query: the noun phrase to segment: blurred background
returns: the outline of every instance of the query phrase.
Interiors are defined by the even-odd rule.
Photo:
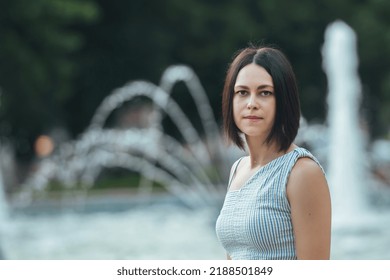
[[[362,86],[362,97],[358,120],[368,143],[379,140],[388,141],[390,136],[390,1],[381,0],[317,0],[288,1],[278,0],[171,0],[113,1],[91,0],[0,0],[0,137],[2,178],[7,202],[29,185],[24,183],[38,169],[40,164],[54,155],[62,145],[80,139],[90,125],[95,113],[107,96],[130,81],[145,80],[157,85],[168,66],[179,64],[188,65],[200,80],[211,106],[214,118],[219,128],[221,119],[221,92],[227,67],[234,53],[250,43],[276,44],[286,53],[294,67],[299,85],[302,113],[309,125],[326,124],[327,104],[327,79],[322,66],[322,50],[325,30],[329,23],[341,19],[354,29],[358,38],[359,74]],[[45,203],[36,208],[14,207],[5,217],[8,221],[0,240],[4,258],[15,258],[223,258],[224,254],[215,240],[212,222],[218,210],[205,213],[192,211],[186,205],[184,216],[168,218],[178,210],[171,208],[171,200],[165,195],[167,186],[160,182],[144,182],[139,171],[116,167],[100,169],[86,195],[69,194],[69,185],[58,180],[51,180],[45,184]],[[140,105],[150,104],[145,98],[139,97],[108,116],[103,128],[145,128],[143,114],[135,112]],[[177,83],[170,93],[203,139],[207,131],[202,128],[201,119],[184,83]],[[70,209],[72,213],[86,209],[82,201],[94,191],[99,191],[93,207],[116,210],[116,217],[88,216],[88,222],[81,215],[70,216],[63,208]],[[145,189],[156,194],[166,207],[166,215],[157,210],[149,224],[145,222],[152,208],[142,211],[137,207],[145,201]],[[232,151],[230,160],[213,159],[220,171],[206,170],[212,182],[224,183],[232,160],[240,153]],[[164,114],[158,131],[163,131],[180,144],[185,140],[171,116]],[[96,236],[96,231],[107,237],[113,230],[118,235],[110,236],[112,240],[137,239],[144,238],[142,242],[114,247],[101,241],[102,236]],[[379,165],[371,170],[384,186],[390,186],[389,165]],[[174,244],[178,248],[189,246],[185,253],[178,253],[167,240],[172,230],[181,233]],[[156,253],[152,244],[157,242],[162,246],[161,253]],[[361,258],[389,258],[389,254],[376,257],[375,253]],[[137,208],[130,212],[118,211],[127,208],[128,203]],[[101,242],[104,248],[102,253],[94,247]],[[198,230],[200,234],[189,239],[188,234]],[[41,193],[28,201],[43,199]],[[114,226],[103,221],[117,219]],[[84,189],[78,182],[73,189]],[[354,256],[340,254],[340,259]],[[152,242],[158,232],[163,235]],[[69,238],[68,244],[59,237]],[[55,217],[42,215],[57,213]],[[36,228],[38,222],[41,226],[40,232]],[[83,236],[78,239],[74,236],[78,233]],[[203,221],[204,215],[212,217]],[[172,225],[166,220],[177,221]],[[148,203],[154,199],[147,196]],[[17,219],[8,218],[18,214]]]

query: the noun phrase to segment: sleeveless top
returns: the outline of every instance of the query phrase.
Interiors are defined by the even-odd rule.
[[[295,243],[291,218],[291,211],[289,203],[287,199],[286,188],[289,175],[293,167],[299,158],[303,157],[307,157],[313,160],[323,169],[316,158],[308,151],[303,148],[298,147],[291,151],[273,160],[261,168],[253,175],[246,182],[239,190],[228,190],[225,200],[216,223],[216,232],[219,240],[226,251],[232,259],[244,259],[248,260],[255,259],[271,259],[269,260],[297,259],[295,248]],[[234,163],[230,174],[229,183],[229,187],[236,170],[241,158]]]

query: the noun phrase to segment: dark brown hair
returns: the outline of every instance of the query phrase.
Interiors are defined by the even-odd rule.
[[[279,146],[280,151],[286,151],[294,140],[298,132],[300,116],[300,106],[296,79],[291,65],[288,59],[280,50],[275,47],[259,47],[251,46],[241,50],[235,55],[228,69],[222,94],[222,109],[224,130],[228,139],[240,148],[244,150],[244,145],[240,130],[236,126],[233,115],[233,105],[234,87],[239,71],[248,64],[254,63],[264,68],[271,76],[274,84],[276,103],[276,114],[274,124],[265,142],[269,143],[274,140]]]

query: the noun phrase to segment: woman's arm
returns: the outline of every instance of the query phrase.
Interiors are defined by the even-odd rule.
[[[330,259],[331,229],[331,202],[329,190],[325,177],[320,167],[312,160],[308,158],[302,158],[298,160],[291,173],[287,185],[287,195],[291,208],[291,215],[295,238],[296,251],[298,259]]]

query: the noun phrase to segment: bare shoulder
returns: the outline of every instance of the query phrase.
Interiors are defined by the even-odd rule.
[[[322,170],[316,162],[309,158],[300,158],[296,163],[291,172],[290,177],[287,183],[287,197],[289,201],[291,209],[291,217],[294,230],[296,245],[296,250],[298,259],[329,259],[330,255],[331,219],[331,205],[329,188]]]
[[[291,175],[308,177],[315,176],[324,176],[323,172],[319,165],[312,159],[307,157],[303,157],[298,159],[295,165],[292,170]]]
[[[296,163],[291,172],[287,185],[287,192],[288,196],[301,194],[306,196],[310,194],[321,193],[328,192],[328,187],[326,179],[324,174],[322,170],[318,164],[313,160],[304,156],[303,158],[298,159]]]

